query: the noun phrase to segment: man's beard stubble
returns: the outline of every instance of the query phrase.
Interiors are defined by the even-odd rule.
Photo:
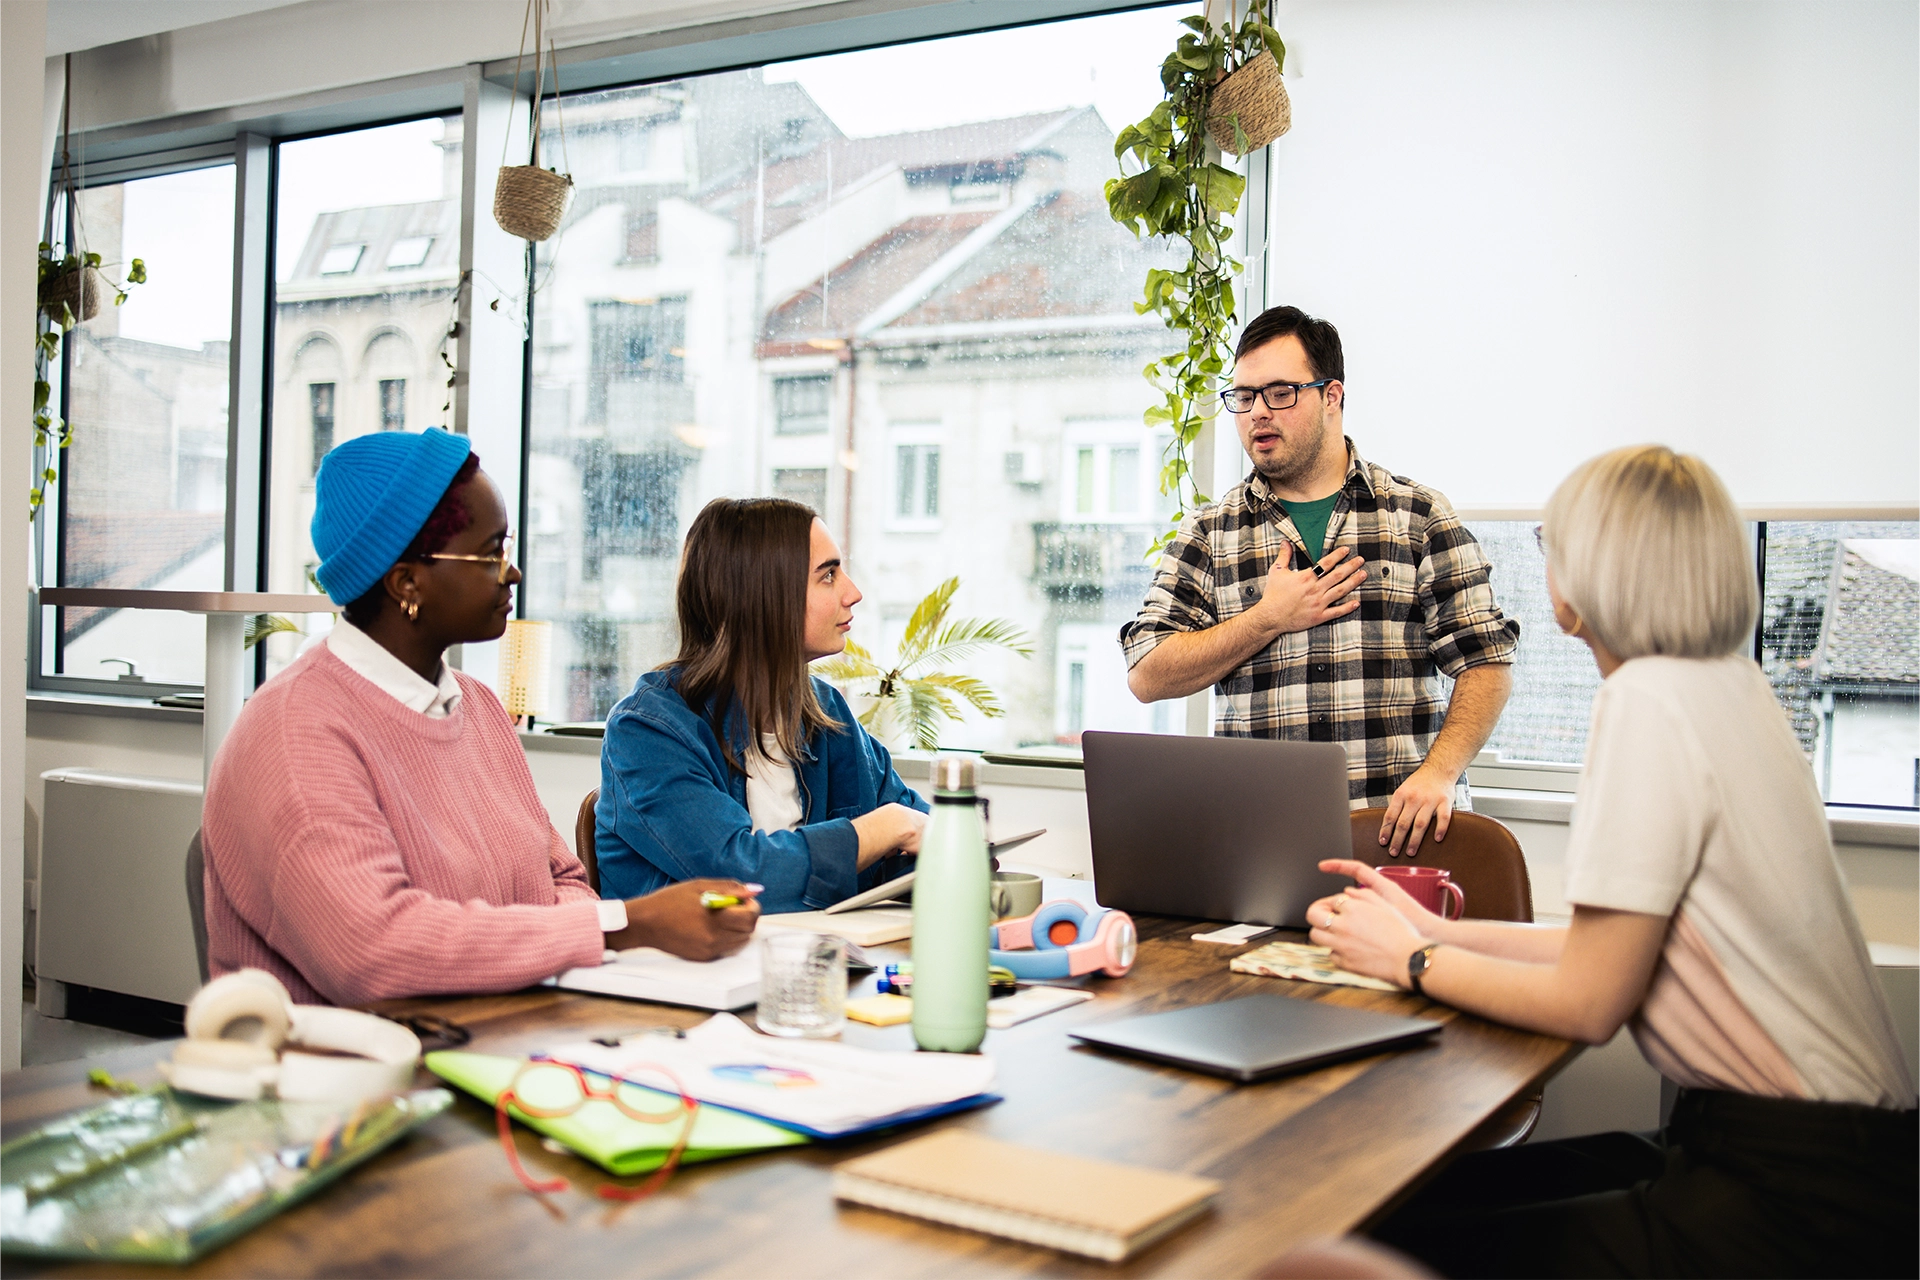
[[[1270,484],[1288,487],[1311,476],[1318,466],[1326,445],[1326,417],[1323,410],[1310,430],[1297,437],[1282,436],[1282,449],[1269,456],[1265,461],[1254,460],[1255,470]]]

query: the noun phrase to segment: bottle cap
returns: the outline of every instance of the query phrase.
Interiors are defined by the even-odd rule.
[[[971,795],[976,791],[979,762],[977,757],[969,755],[938,755],[932,761],[932,782],[936,794]]]

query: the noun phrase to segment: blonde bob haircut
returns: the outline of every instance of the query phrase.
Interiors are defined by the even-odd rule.
[[[1720,479],[1704,461],[1654,444],[1619,449],[1586,461],[1558,486],[1546,509],[1543,538],[1556,590],[1598,642],[1622,661],[1652,655],[1698,658],[1719,657],[1750,646],[1759,605],[1754,566],[1745,525]]]

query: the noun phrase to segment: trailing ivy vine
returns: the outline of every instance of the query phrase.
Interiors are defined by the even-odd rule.
[[[1206,136],[1209,109],[1217,82],[1266,51],[1284,69],[1285,45],[1266,19],[1269,0],[1249,0],[1242,20],[1216,26],[1200,15],[1181,19],[1188,28],[1160,68],[1165,97],[1146,119],[1120,129],[1114,150],[1124,172],[1104,187],[1112,218],[1137,234],[1180,240],[1189,251],[1182,269],[1150,268],[1136,314],[1158,313],[1170,331],[1185,337],[1184,347],[1148,364],[1143,372],[1162,398],[1143,415],[1148,426],[1172,428],[1173,439],[1163,461],[1159,488],[1176,499],[1172,524],[1153,544],[1150,555],[1162,550],[1190,510],[1208,501],[1189,465],[1190,447],[1216,410],[1219,381],[1230,360],[1229,339],[1237,317],[1233,279],[1243,267],[1225,251],[1232,233],[1227,221],[1237,212],[1245,185],[1245,176],[1220,163]]]
[[[74,315],[73,302],[61,298],[57,314],[49,302],[41,302],[37,314],[34,398],[34,446],[42,452],[41,467],[29,492],[29,521],[36,519],[44,503],[45,488],[59,479],[56,460],[72,441],[72,424],[55,413],[51,398],[51,370],[60,357],[62,339],[83,317]],[[38,296],[44,299],[50,290],[68,284],[75,300],[84,300],[90,287],[89,274],[97,279],[103,262],[99,253],[72,253],[57,257],[51,244],[43,240],[38,246]],[[145,261],[135,257],[127,266],[124,284],[105,283],[114,290],[113,306],[121,306],[128,300],[128,287],[147,282]],[[64,196],[74,198],[70,186]]]

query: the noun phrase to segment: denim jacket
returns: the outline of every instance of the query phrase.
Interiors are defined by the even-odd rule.
[[[930,805],[898,777],[887,749],[861,728],[839,691],[815,677],[813,687],[822,708],[844,727],[811,733],[794,765],[805,816],[795,830],[755,831],[747,806],[745,774],[729,766],[708,719],[687,704],[679,692],[677,667],[643,674],[633,692],[615,706],[606,723],[595,840],[602,897],[628,899],[680,881],[704,877],[729,878],[765,885],[759,902],[768,914],[824,908],[912,869],[912,856],[892,855],[857,873],[858,838],[850,820],[892,801],[926,812]],[[749,735],[737,706],[724,725],[737,758],[743,758]]]

